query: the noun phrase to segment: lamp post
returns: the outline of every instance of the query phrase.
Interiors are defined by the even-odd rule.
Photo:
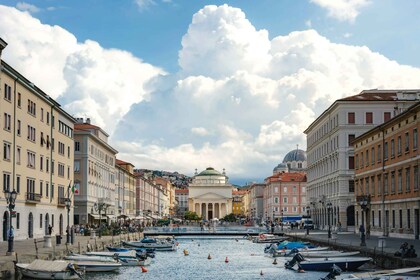
[[[361,234],[361,241],[360,246],[366,246],[366,239],[364,221],[364,214],[366,210],[368,203],[369,198],[367,196],[363,195],[358,197],[358,202],[361,207],[362,211],[362,222],[361,226],[359,230]]]
[[[331,238],[331,227],[330,214],[332,207],[332,203],[330,202],[329,201],[326,205],[327,209],[327,213],[328,225],[328,238]]]
[[[70,213],[71,201],[69,197],[65,200],[65,205],[67,209],[67,222],[66,239],[66,243],[69,244],[70,244],[70,234],[69,217]]]
[[[311,217],[310,216],[309,214],[310,210],[310,206],[307,206],[306,210],[307,212],[307,218]],[[306,234],[309,235],[309,231],[310,231],[309,225],[307,225],[306,228]]]
[[[272,220],[273,224],[275,220],[275,211],[273,208]]]
[[[284,212],[282,208],[281,210],[281,230],[283,233],[283,229],[284,219],[283,220],[284,216],[283,218]]]
[[[14,214],[15,203],[17,195],[17,192],[13,189],[12,193],[8,190],[5,191],[5,196],[9,211],[10,221],[8,233],[8,250],[6,254],[7,255],[14,255],[15,253],[13,249],[14,241],[14,231],[12,223],[12,218]]]

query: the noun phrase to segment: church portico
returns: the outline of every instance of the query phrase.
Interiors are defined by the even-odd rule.
[[[210,220],[215,218],[220,219],[231,213],[232,209],[232,185],[227,182],[228,177],[224,173],[222,174],[212,168],[207,168],[206,170],[193,177],[193,181],[189,187],[189,209],[195,212],[205,220]]]

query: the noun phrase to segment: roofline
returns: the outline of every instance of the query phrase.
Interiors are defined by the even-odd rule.
[[[1,71],[5,72],[16,80],[18,81],[25,87],[36,95],[41,98],[47,103],[48,103],[58,111],[64,115],[74,123],[78,122],[75,118],[68,113],[62,109],[60,104],[30,81],[3,60],[1,60],[1,65],[3,66],[3,70]]]
[[[359,141],[360,141],[360,139],[364,138],[368,135],[378,131],[383,131],[385,127],[394,122],[398,122],[399,120],[404,118],[406,116],[411,114],[415,114],[417,112],[413,112],[414,109],[419,108],[420,110],[420,101],[407,108],[408,109],[403,112],[394,117],[387,121],[371,129],[355,138],[351,143],[355,143]]]

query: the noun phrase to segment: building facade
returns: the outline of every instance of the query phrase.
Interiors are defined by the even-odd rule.
[[[7,234],[11,219],[15,239],[39,238],[48,234],[48,225],[53,226],[55,234],[64,234],[66,225],[73,225],[73,199],[70,187],[73,181],[73,150],[74,124],[76,120],[63,110],[59,104],[30,81],[1,59],[1,52],[8,44],[0,38],[0,116],[2,129],[0,140],[3,146],[0,158],[0,166],[3,182],[3,192],[17,192],[14,211],[10,213],[6,209],[7,204],[5,198],[0,199],[3,211],[3,222],[0,226],[3,241],[7,240]],[[71,205],[67,210],[66,205],[66,199],[70,199]]]
[[[341,225],[342,229],[354,230],[355,220],[354,148],[351,143],[353,139],[388,120],[402,112],[419,100],[420,96],[419,90],[366,90],[357,95],[337,100],[314,121],[304,132],[307,136],[307,189],[311,216],[314,220],[315,225],[320,228],[326,228],[329,215],[332,220],[332,225]]]
[[[115,200],[114,207],[117,211],[115,213],[116,215],[108,215],[108,219],[114,220],[116,218],[123,220],[128,218],[133,219],[137,216],[136,209],[136,179],[134,173],[134,167],[131,163],[116,159],[116,163],[115,167],[116,169],[115,192]]]
[[[420,102],[403,113],[357,137],[353,142],[355,151],[355,169],[356,221],[357,229],[362,223],[368,234],[418,239],[420,230],[420,218],[419,214],[420,204],[420,177],[419,173],[420,159],[419,139],[420,121]]]
[[[189,211],[195,212],[204,219],[209,220],[215,218],[222,218],[232,212],[232,194],[233,186],[228,182],[228,178],[225,173],[226,172],[221,173],[209,166],[207,169],[198,174],[196,173],[189,186]]]
[[[185,215],[186,212],[189,211],[188,208],[189,190],[187,189],[176,189],[175,191],[176,201],[177,199],[177,204],[175,212],[175,216],[178,218],[183,219]]]
[[[108,144],[108,134],[99,127],[91,124],[89,118],[84,121],[83,118],[78,118],[74,128],[74,182],[76,191],[74,197],[75,202],[74,221],[75,224],[100,224],[99,220],[105,222],[110,218],[106,215],[116,216],[119,209],[115,207],[116,166],[116,157],[117,151]]]

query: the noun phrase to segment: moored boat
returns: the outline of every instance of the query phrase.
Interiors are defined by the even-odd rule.
[[[420,272],[420,267],[413,267],[409,268],[394,269],[374,271],[356,273],[348,274],[341,274],[334,279],[341,280],[349,279],[358,280],[379,280],[383,279],[390,280],[405,280],[420,279],[416,276],[409,275],[411,274]]]
[[[324,247],[318,246],[320,247],[304,248],[284,249],[279,250],[277,249],[273,246],[269,247],[264,249],[265,253],[273,254],[271,255],[274,257],[289,256],[296,253],[296,249],[299,252],[304,252],[321,251],[325,251],[329,250],[329,247]]]
[[[117,259],[119,263],[120,263],[124,266],[133,266],[137,265],[146,266],[150,264],[152,260],[151,258],[137,253],[134,251],[129,251],[127,252],[88,252],[83,255],[87,255],[85,256],[112,258]]]
[[[361,253],[358,251],[350,251],[350,252],[331,250],[315,250],[318,248],[313,248],[307,250],[303,249],[299,250],[300,249],[293,249],[287,252],[277,251],[277,253],[274,257],[287,257],[291,258],[298,253],[305,257],[312,258],[323,258],[340,257],[344,257],[355,256]],[[326,247],[320,247],[323,248],[328,248]]]
[[[299,253],[294,256],[292,260],[286,262],[285,267],[289,269],[294,269],[296,264],[299,270],[318,271],[330,271],[334,266],[334,265],[338,267],[342,270],[348,271],[352,271],[356,270],[361,266],[372,260],[371,258],[363,257],[347,257],[325,258],[305,258]]]
[[[82,278],[83,273],[75,268],[73,264],[67,261],[55,261],[41,260],[37,259],[30,263],[16,263],[16,269],[22,276],[27,277],[33,279],[77,279]]]
[[[253,238],[252,241],[252,242],[257,243],[269,243],[282,242],[288,239],[287,238],[287,237],[271,234],[265,233],[260,233],[258,236]]]
[[[83,271],[90,272],[106,272],[119,271],[119,269],[122,265],[121,263],[113,262],[105,262],[99,261],[101,262],[91,261],[74,261],[73,264],[74,264],[76,268],[78,268]]]
[[[176,244],[167,242],[166,242],[146,243],[141,241],[131,241],[127,242],[123,242],[123,245],[126,247],[137,248],[152,248],[156,250],[157,251],[175,251],[177,247]]]

